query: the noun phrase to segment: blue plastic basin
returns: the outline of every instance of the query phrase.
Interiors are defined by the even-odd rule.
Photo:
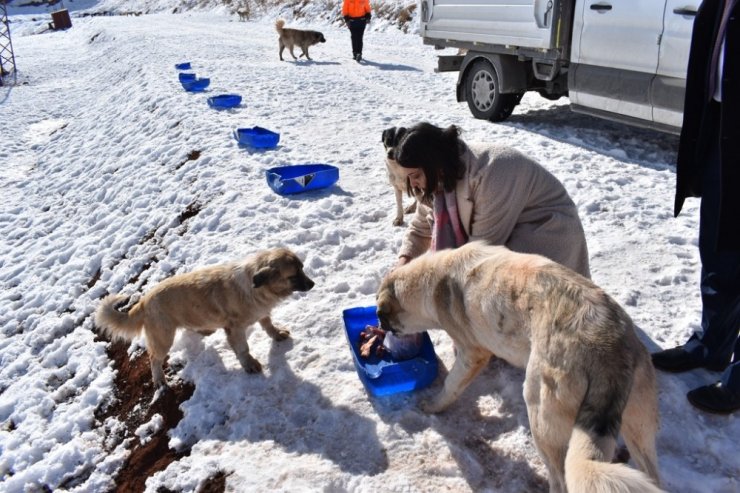
[[[223,94],[221,95],[212,96],[208,98],[208,105],[213,108],[219,109],[232,108],[237,106],[241,103],[242,97],[237,94]]]
[[[306,164],[302,165],[295,165],[271,168],[266,171],[266,177],[268,184],[272,190],[281,195],[288,195],[318,189],[329,187],[338,181],[339,175],[339,170],[335,166],[324,164]]]
[[[189,81],[182,81],[181,83],[183,87],[186,91],[193,92],[197,92],[202,91],[206,89],[210,83],[210,78],[196,78],[195,80]]]
[[[234,131],[234,138],[242,145],[247,145],[256,148],[262,148],[264,149],[276,147],[280,138],[280,134],[258,126],[250,128],[239,128]]]
[[[179,70],[187,70],[191,69],[191,65],[190,62],[185,62],[183,63],[179,63],[175,65],[175,68]]]
[[[367,358],[360,357],[360,333],[368,325],[378,326],[375,306],[346,308],[343,312],[345,332],[350,348],[356,370],[360,379],[366,388],[372,395],[380,396],[416,390],[429,386],[436,378],[438,371],[437,357],[431,339],[427,333],[423,333],[423,339],[421,351],[416,357],[401,361],[394,361],[389,353],[382,357],[372,354]]]
[[[179,73],[178,76],[180,82],[188,82],[193,81],[197,78],[195,73],[189,73],[185,72],[183,73]]]

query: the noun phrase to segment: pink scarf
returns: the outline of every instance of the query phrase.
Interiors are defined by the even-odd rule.
[[[431,251],[437,251],[461,246],[467,242],[468,238],[461,224],[457,207],[456,194],[454,190],[450,192],[435,192],[433,204],[434,223],[432,232],[431,247]]]

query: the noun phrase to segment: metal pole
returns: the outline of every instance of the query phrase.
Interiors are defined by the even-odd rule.
[[[9,75],[12,75],[14,83],[16,79],[16,66],[10,31],[10,25],[7,12],[7,4],[6,0],[0,0],[0,85],[6,85]]]

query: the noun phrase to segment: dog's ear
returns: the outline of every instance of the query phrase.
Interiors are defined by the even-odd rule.
[[[396,139],[397,127],[391,127],[383,130],[381,140],[386,149],[394,147],[396,144]]]
[[[274,269],[270,267],[264,267],[257,271],[257,272],[253,277],[253,287],[258,288],[262,286],[269,281],[274,274]]]
[[[396,298],[394,281],[387,279],[383,281],[383,282],[378,294],[376,302],[376,314],[379,320],[381,328],[385,330],[392,330],[390,320],[396,313],[400,305]]]

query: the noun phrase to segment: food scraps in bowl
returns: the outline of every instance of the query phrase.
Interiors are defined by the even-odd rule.
[[[386,335],[385,331],[376,326],[367,325],[364,330],[360,332],[359,336],[360,346],[360,355],[364,358],[369,358],[372,353],[381,358],[386,354],[386,349],[383,343]]]

